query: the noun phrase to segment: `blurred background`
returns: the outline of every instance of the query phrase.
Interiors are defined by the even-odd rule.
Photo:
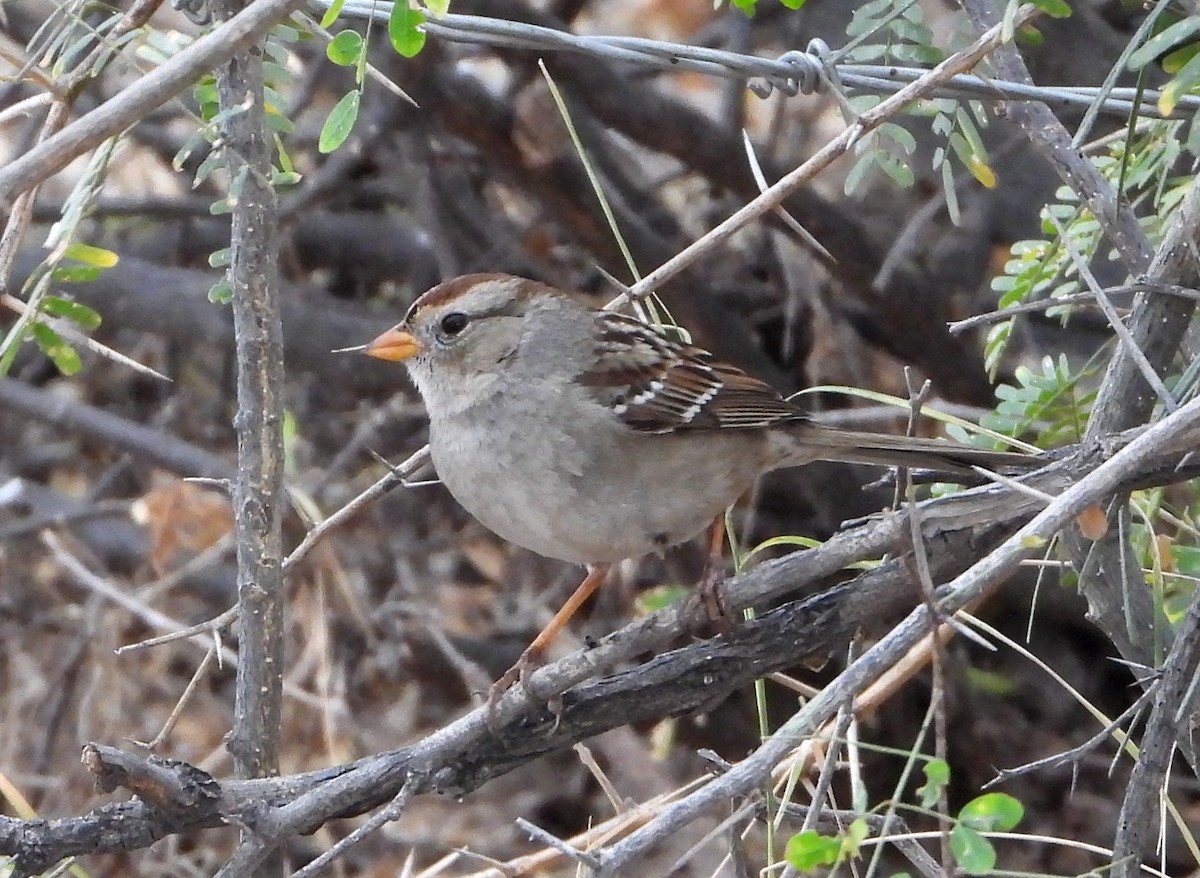
[[[0,389],[0,772],[43,817],[77,814],[100,801],[76,761],[81,743],[154,740],[199,666],[205,649],[189,641],[114,656],[113,649],[219,615],[236,600],[229,505],[221,491],[182,478],[228,476],[235,462],[232,323],[228,306],[208,297],[220,274],[209,258],[229,244],[229,216],[211,213],[229,181],[203,169],[207,148],[196,138],[204,100],[188,94],[139,121],[119,143],[76,238],[119,255],[117,264],[63,290],[104,318],[93,338],[170,378],[170,383],[83,349],[81,370],[68,377],[34,344],[22,347]],[[333,350],[363,344],[400,319],[411,300],[438,280],[473,271],[503,271],[541,279],[603,304],[615,294],[605,275],[633,281],[533,52],[431,40],[415,59],[399,58],[376,27],[368,59],[419,104],[418,109],[368,78],[354,130],[336,152],[321,154],[317,138],[333,105],[354,86],[353,69],[328,63],[323,39],[276,33],[271,84],[291,130],[278,133],[300,181],[280,189],[279,227],[287,360],[288,546],[386,471],[373,452],[397,463],[425,443],[423,409],[401,368]],[[1022,133],[981,111],[967,121],[985,150],[994,186],[956,164],[950,208],[930,122],[939,107],[928,105],[895,121],[914,141],[907,152],[896,133],[837,163],[784,205],[829,254],[823,256],[778,218],[752,224],[659,291],[671,314],[700,344],[790,393],[811,385],[851,385],[907,397],[904,367],[933,382],[933,404],[975,420],[996,404],[994,386],[1051,355],[1082,369],[1110,339],[1102,316],[1023,317],[988,375],[986,325],[952,334],[946,324],[991,311],[1011,244],[1043,235],[1038,214],[1060,183]],[[407,743],[457,717],[513,659],[576,583],[579,571],[506,545],[469,518],[438,485],[395,492],[328,538],[289,581],[284,771],[316,768]],[[640,273],[653,269],[758,194],[741,136],[747,131],[768,182],[796,167],[844,128],[844,109],[831,94],[755,97],[742,84],[690,72],[654,71],[576,53],[540,55],[561,94]],[[452,10],[598,34],[631,35],[775,57],[820,36],[836,49],[863,32],[861,55],[916,64],[971,37],[953,4],[811,0],[797,12],[763,1],[752,18],[707,0],[455,0]],[[344,874],[396,875],[410,850],[423,868],[463,847],[502,861],[534,849],[512,823],[519,815],[564,836],[611,815],[611,805],[572,752],[526,765],[459,802],[425,797],[340,862]],[[946,678],[952,810],[1000,769],[1067,749],[1095,733],[1095,722],[1044,673],[1016,654],[952,642]],[[1130,703],[1129,680],[1072,589],[1047,575],[1034,602],[1032,573],[978,612],[1035,652],[1111,717]],[[737,760],[759,740],[752,691],[705,714],[616,730],[589,744],[624,796],[640,802],[703,772],[698,746]],[[825,538],[844,522],[887,506],[892,489],[863,489],[879,471],[822,464],[772,476],[735,511],[744,546],[783,533]],[[1047,769],[1004,786],[1028,808],[1022,830],[1109,845],[1127,769],[1100,750],[1071,768]],[[1092,85],[1101,83],[1145,14],[1138,4],[1084,0],[1067,20],[1040,19],[1041,42],[1020,45],[1038,84]],[[695,546],[625,566],[556,648],[576,647],[696,580],[703,553]],[[233,667],[210,666],[156,751],[227,775]],[[169,840],[143,853],[90,860],[92,874],[211,874],[234,842],[233,832]],[[107,15],[102,9],[32,0],[4,6],[3,63],[18,70],[51,35]],[[164,5],[129,54],[78,96],[80,112],[111,97],[201,29]],[[919,677],[862,724],[865,744],[910,748],[929,701],[929,680]],[[45,255],[39,244],[68,205],[83,162],[43,186],[8,291],[14,295]],[[815,414],[841,425],[902,431],[906,414],[823,392],[805,397]],[[1077,874],[1099,862],[1079,849],[1024,844],[1003,850],[1006,869]],[[873,801],[888,797],[904,760],[867,748],[863,777]],[[8,157],[29,148],[42,121],[36,114],[6,119],[0,133]],[[300,863],[354,825],[341,820],[291,847]],[[796,695],[771,687],[769,705],[776,724],[793,711]],[[0,109],[37,93],[31,84],[0,82]],[[680,874],[710,875],[721,853],[713,848]],[[822,670],[796,669],[796,676],[819,685],[839,660]],[[462,856],[446,874],[467,874],[485,864]],[[1200,791],[1191,786],[1191,816],[1200,823]],[[1099,119],[1093,139],[1122,124]]]

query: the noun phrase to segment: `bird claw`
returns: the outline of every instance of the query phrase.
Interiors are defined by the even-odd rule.
[[[485,716],[488,724],[492,725],[495,715],[495,709],[500,698],[518,682],[523,686],[527,697],[531,700],[543,700],[555,719],[551,734],[557,731],[562,718],[563,706],[563,697],[561,693],[552,694],[544,699],[531,689],[528,682],[529,675],[543,664],[544,658],[540,651],[530,647],[523,652],[515,664],[498,679],[489,689],[485,705]]]
[[[486,703],[487,715],[491,716],[501,696],[516,684],[526,685],[529,674],[543,663],[541,652],[530,647],[524,650],[514,665],[505,672],[489,689]]]
[[[737,619],[730,610],[724,598],[724,589],[725,575],[721,567],[711,566],[705,572],[696,588],[693,600],[703,609],[704,620],[691,632],[697,636],[726,635],[732,632]],[[694,614],[688,613],[694,619]]]

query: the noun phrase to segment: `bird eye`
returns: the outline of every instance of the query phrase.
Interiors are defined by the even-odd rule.
[[[461,333],[467,326],[469,322],[469,318],[466,314],[459,312],[453,312],[443,317],[440,323],[440,330],[445,336],[452,337]]]

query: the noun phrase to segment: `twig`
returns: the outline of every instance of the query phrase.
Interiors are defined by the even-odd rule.
[[[1050,215],[1050,219],[1058,233],[1060,239],[1072,261],[1121,343],[1125,355],[1131,358],[1143,377],[1153,390],[1166,410],[1170,412],[1177,408],[1176,402],[1123,321],[1076,246],[1057,217]]]
[[[1005,321],[1018,314],[1040,312],[1056,307],[1071,305],[1096,305],[1096,296],[1089,291],[1019,303],[1005,308],[948,323],[950,333],[957,333]],[[1129,284],[1101,288],[1104,295],[1144,292],[1161,295],[1171,295],[1200,302],[1200,291],[1173,284],[1159,283],[1143,278]]]
[[[237,607],[234,606],[217,616],[203,622],[188,627],[168,626],[159,626],[174,628],[169,633],[156,637],[146,639],[139,642],[116,648],[113,652],[118,655],[185,639],[191,639],[203,634],[209,634],[214,642],[220,643],[219,632],[237,619]],[[228,659],[235,657],[232,652],[221,652],[221,658]]]
[[[104,358],[125,366],[138,373],[169,383],[171,379],[159,372],[101,343],[75,328],[70,321],[58,318],[48,318],[43,315],[41,321],[52,328],[60,335],[77,345],[81,346]],[[0,304],[22,315],[26,314],[28,307],[25,303],[13,296],[3,292],[0,296]]]
[[[566,692],[561,717],[512,694],[500,700],[490,720],[479,708],[410,748],[287,778],[222,782],[229,807],[220,814],[162,815],[135,801],[109,807],[102,813],[46,824],[0,819],[0,853],[14,854],[21,874],[35,874],[69,854],[137,848],[165,835],[221,825],[240,814],[280,808],[287,813],[265,817],[264,827],[310,832],[334,815],[352,816],[383,804],[409,781],[415,793],[428,790],[460,795],[531,759],[619,725],[702,708],[756,677],[841,648],[862,625],[911,604],[906,569],[889,560],[845,584],[798,603],[789,604],[742,625],[729,640],[703,641],[661,656],[644,665]],[[1112,460],[1080,479],[1095,464],[1095,450],[1084,451],[1031,477],[1050,493],[1067,490],[1034,521],[1039,529],[1070,517],[1063,508],[1090,500],[1088,494],[1147,480],[1149,472],[1169,480],[1180,478],[1174,467],[1179,433],[1200,404],[1189,403],[1169,419],[1138,438]],[[877,556],[893,545],[904,526],[904,511],[834,536],[821,546],[765,563],[729,581],[727,594],[732,609],[773,602],[786,593],[814,585],[856,560]],[[938,578],[947,578],[953,565],[1010,532],[1040,505],[1023,495],[988,486],[922,504],[929,539],[946,550],[931,558]],[[689,624],[680,606],[672,606],[628,625],[586,650],[535,671],[535,686],[559,692],[623,657],[657,651],[676,640]],[[845,695],[886,668],[905,647],[928,631],[923,610],[860,659],[814,702],[819,711],[833,694]],[[1003,551],[954,584],[967,590],[987,588],[1005,574],[1014,554],[1030,551],[1030,526],[1005,543]],[[766,745],[786,753],[796,741],[786,736],[804,727],[790,723]],[[659,809],[661,802],[652,809],[635,808],[612,825],[628,829]],[[676,821],[681,804],[689,812],[698,804],[690,794],[665,810]],[[730,773],[736,783],[753,762],[735,766]],[[813,720],[813,708],[806,705],[799,722]],[[1156,449],[1172,451],[1168,462],[1153,456]],[[753,756],[768,771],[767,750]],[[940,612],[950,612],[954,603],[941,603]],[[645,835],[633,834],[633,844],[644,842]],[[940,590],[956,601],[959,591]]]
[[[143,76],[94,110],[80,117],[40,144],[0,169],[0,203],[8,201],[17,194],[37,185],[66,166],[70,161],[141,120],[152,111],[194,84],[199,75],[218,66],[255,43],[280,21],[304,4],[304,0],[256,0],[242,12],[174,55],[155,70]]]
[[[719,822],[670,865],[665,874],[672,875],[681,869],[701,850],[712,841],[728,830],[747,820],[761,807],[761,796],[752,796],[749,801],[736,808],[732,813]]]
[[[193,674],[183,692],[177,700],[169,716],[158,733],[148,742],[135,741],[142,747],[151,751],[155,750],[166,738],[174,727],[180,716],[185,705],[189,702],[199,683],[204,677],[211,665],[213,660],[218,654],[220,647],[219,642],[208,650]]]
[[[316,857],[302,868],[292,873],[292,878],[309,878],[316,875],[330,863],[366,837],[386,824],[400,819],[412,795],[409,786],[405,785],[387,805],[326,851]]]
[[[814,829],[821,818],[827,796],[831,787],[838,761],[838,755],[853,717],[851,706],[848,701],[839,708],[834,728],[828,739],[829,743],[825,758],[811,800],[811,804],[801,826],[801,831]]]
[[[519,828],[528,834],[532,840],[558,851],[573,861],[583,865],[592,870],[599,868],[599,860],[591,854],[576,848],[528,821],[523,818],[517,818],[516,823]]]
[[[343,524],[364,508],[397,486],[409,484],[406,480],[429,462],[430,456],[428,446],[424,446],[403,462],[393,467],[388,474],[381,478],[327,518],[310,529],[301,542],[284,560],[282,568],[285,575],[304,559],[327,533]]]
[[[949,57],[926,74],[865,112],[839,135],[806,161],[710,231],[648,274],[628,290],[629,298],[639,298],[658,288],[714,247],[731,237],[744,226],[779,207],[789,194],[812,179],[834,161],[847,153],[863,136],[902,109],[956,74],[969,70],[1001,43],[1002,28],[997,24],[966,49]],[[1036,9],[1026,4],[1016,13],[1015,20],[1021,24],[1036,14]]]
[[[1077,763],[1086,755],[1114,736],[1124,743],[1125,734],[1117,734],[1128,719],[1131,727],[1136,723],[1135,718],[1150,702],[1156,695],[1159,685],[1158,681],[1153,681],[1134,703],[1092,737],[1073,748],[1016,767],[997,770],[997,776],[983,785],[985,789],[1026,774],[1046,768],[1054,768],[1067,763]]]
[[[676,831],[719,802],[747,793],[760,784],[774,765],[800,740],[830,718],[844,698],[863,689],[927,632],[929,612],[921,605],[803,708],[757,751],[725,775],[673,805],[649,827],[638,830],[602,853],[603,875],[612,875],[645,851],[662,832]],[[1061,494],[1014,535],[939,592],[939,611],[948,614],[993,591],[1042,540],[1049,538],[1083,508],[1112,493],[1124,475],[1159,448],[1172,442],[1178,434],[1200,425],[1200,400],[1194,400],[1151,427],[1138,439]]]

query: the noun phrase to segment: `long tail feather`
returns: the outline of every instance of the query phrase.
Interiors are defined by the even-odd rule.
[[[784,465],[789,466],[820,460],[927,469],[952,474],[974,474],[973,466],[999,470],[1036,468],[1042,461],[1036,456],[1013,452],[993,451],[944,440],[844,430],[800,420],[788,429],[788,437],[794,444]]]

